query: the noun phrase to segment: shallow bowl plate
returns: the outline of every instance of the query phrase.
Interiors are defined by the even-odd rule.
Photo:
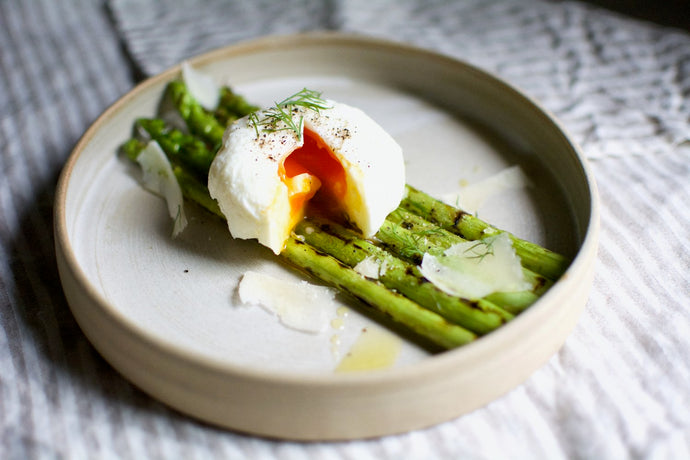
[[[227,428],[279,438],[318,440],[372,437],[424,427],[459,416],[491,401],[518,385],[558,350],[576,323],[589,293],[597,243],[598,215],[595,185],[582,154],[550,115],[515,88],[463,62],[409,46],[367,38],[334,34],[310,34],[267,38],[213,51],[190,60],[192,66],[235,88],[256,103],[267,106],[304,87],[321,90],[325,97],[361,107],[389,131],[404,148],[409,183],[434,195],[455,191],[463,184],[474,183],[516,164],[531,178],[531,186],[489,196],[479,210],[480,218],[574,258],[568,271],[543,298],[509,324],[467,346],[443,353],[431,353],[425,347],[405,339],[397,362],[385,370],[336,374],[335,366],[364,328],[387,328],[344,298],[328,312],[339,324],[320,334],[307,334],[288,329],[262,309],[239,305],[235,287],[244,272],[252,269],[287,279],[300,277],[254,241],[233,241],[222,222],[189,205],[190,225],[178,239],[171,238],[171,224],[163,201],[142,189],[137,169],[116,154],[119,145],[129,137],[134,119],[154,115],[165,83],[179,75],[179,65],[143,82],[108,109],[83,136],[65,166],[58,187],[55,208],[56,250],[62,284],[73,314],[92,344],[116,369],[145,392],[186,414]],[[342,317],[343,305],[351,314]]]

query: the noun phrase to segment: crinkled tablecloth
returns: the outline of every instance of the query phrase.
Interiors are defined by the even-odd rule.
[[[283,2],[251,1],[7,0],[0,2],[0,458],[42,458],[373,458],[690,458],[690,35],[684,31],[652,24],[580,2],[472,0],[462,2],[446,1],[307,0]],[[64,298],[57,274],[52,235],[52,209],[56,179],[73,146],[92,121],[109,105],[143,79],[200,52],[254,37],[313,30],[337,30],[407,42],[457,57],[500,76],[537,99],[563,122],[590,160],[599,188],[601,203],[601,240],[593,289],[583,317],[560,351],[516,390],[470,414],[425,430],[371,440],[308,444],[261,439],[212,428],[170,410],[133,387],[98,356],[75,323]]]

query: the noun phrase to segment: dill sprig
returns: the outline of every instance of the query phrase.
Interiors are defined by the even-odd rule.
[[[393,225],[387,233],[390,237],[391,241],[399,248],[398,251],[403,258],[412,259],[421,259],[430,248],[427,238],[437,235],[442,235],[443,230],[439,228],[433,228],[418,230],[413,232],[403,230]]]
[[[464,251],[464,254],[470,253],[473,254],[465,257],[471,259],[478,259],[479,262],[482,262],[486,257],[490,255],[494,255],[494,249],[493,244],[495,239],[491,237],[483,240],[478,240],[471,246]]]
[[[304,117],[301,115],[295,122],[292,113],[297,106],[318,112],[322,109],[330,108],[327,102],[320,97],[322,93],[304,88],[303,89],[279,102],[272,107],[262,112],[263,116],[261,119],[255,112],[249,115],[249,120],[253,125],[258,138],[261,132],[293,131],[297,136],[299,141],[302,142]]]

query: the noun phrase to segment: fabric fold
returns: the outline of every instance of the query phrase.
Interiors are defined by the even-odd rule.
[[[310,0],[231,2],[212,0],[141,2],[134,0],[109,0],[110,7],[126,46],[139,67],[150,76],[199,53],[266,35],[281,35],[307,31],[330,30],[372,35],[425,47],[466,61],[501,77],[528,94],[557,116],[590,158],[667,153],[686,147],[690,139],[690,106],[686,101],[690,86],[690,36],[577,2],[557,3],[534,0],[519,2],[469,0],[460,3],[446,0],[398,2],[394,5],[366,0]]]

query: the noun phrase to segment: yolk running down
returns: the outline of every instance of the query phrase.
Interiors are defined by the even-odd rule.
[[[338,210],[346,191],[345,170],[330,149],[319,136],[308,130],[304,130],[304,145],[291,153],[283,160],[279,170],[281,180],[288,186],[292,221],[292,225],[296,224],[304,215],[306,204],[310,199],[323,211],[334,214]]]

